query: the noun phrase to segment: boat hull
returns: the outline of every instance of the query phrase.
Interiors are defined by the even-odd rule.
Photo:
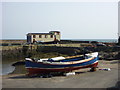
[[[77,67],[73,67],[69,68],[71,67],[66,68],[62,68],[58,69],[60,68],[56,69],[58,68],[54,69],[40,68],[27,68],[28,72],[29,72],[28,75],[39,74],[43,73],[41,74],[45,73],[46,75],[46,73],[57,72],[69,72],[75,70],[86,68],[88,68],[97,67],[98,63],[99,62],[95,62],[95,63],[89,65]]]
[[[79,69],[86,68],[90,68],[97,67],[98,63],[98,55],[97,52],[95,56],[94,54],[93,56],[83,60],[79,60],[79,58],[77,61],[73,61],[61,62],[57,61],[59,62],[48,62],[50,61],[42,62],[37,62],[29,60],[26,60],[25,64],[26,62],[26,67],[28,71],[28,75],[39,74],[55,72],[68,72]]]

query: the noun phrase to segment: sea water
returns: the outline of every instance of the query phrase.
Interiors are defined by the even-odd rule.
[[[63,40],[67,40],[80,41],[91,41],[104,42],[113,43],[117,43],[118,41],[118,39],[61,39]]]

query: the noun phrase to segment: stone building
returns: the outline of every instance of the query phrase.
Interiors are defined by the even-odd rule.
[[[36,42],[40,43],[53,42],[59,42],[60,40],[60,32],[58,31],[51,31],[48,33],[28,33],[27,36],[27,43],[38,43]]]

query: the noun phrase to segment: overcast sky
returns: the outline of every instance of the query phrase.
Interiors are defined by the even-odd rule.
[[[59,30],[61,33],[61,38],[64,39],[117,39],[118,27],[118,3],[116,2],[6,2],[2,3],[2,39],[26,39],[26,34],[29,33],[34,33],[46,32],[46,33],[52,30]]]

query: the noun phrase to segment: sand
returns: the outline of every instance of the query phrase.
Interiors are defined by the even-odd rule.
[[[107,61],[103,60],[99,60],[99,64],[97,70],[98,71],[93,72],[89,72],[89,68],[85,69],[78,70],[75,72],[79,72],[78,74],[69,76],[57,76],[49,78],[41,78],[37,77],[31,78],[26,77],[25,74],[13,74],[5,75],[1,76],[0,78],[2,77],[2,88],[108,88],[117,87],[116,85],[118,84],[116,84],[118,81],[118,60]],[[109,68],[111,69],[110,71],[98,70],[101,68]]]

